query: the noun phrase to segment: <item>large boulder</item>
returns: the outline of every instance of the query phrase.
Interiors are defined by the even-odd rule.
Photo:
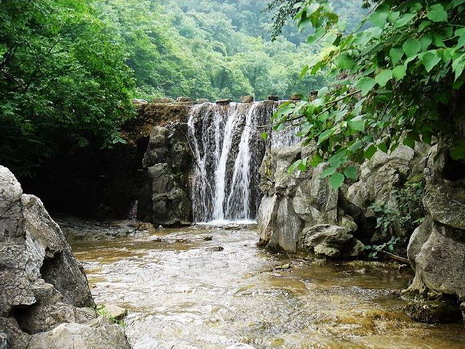
[[[358,256],[363,251],[364,245],[350,234],[348,229],[343,227],[326,224],[319,224],[312,227],[304,229],[303,234],[303,246],[318,257],[329,258],[354,257]]]
[[[302,149],[300,145],[286,147],[271,147],[267,152],[260,168],[261,179],[260,188],[264,195],[259,210],[258,219],[261,244],[272,248],[281,248],[290,252],[308,249],[303,244],[303,230],[320,223],[337,224],[338,220],[337,208],[338,194],[336,190],[330,188],[327,180],[321,180],[320,175],[324,168],[320,166],[305,172],[297,171],[291,174],[287,173],[289,168],[295,160],[309,152],[311,148]]]
[[[430,150],[427,167],[425,171],[426,185],[423,202],[427,212],[427,218],[411,237],[408,248],[408,256],[415,269],[415,278],[407,293],[409,297],[413,295],[417,302],[430,302],[433,297],[435,301],[438,297],[458,312],[460,303],[465,301],[465,181],[463,164],[453,161],[448,154],[448,147],[441,142]],[[427,314],[423,311],[423,319],[438,319],[435,314]],[[410,309],[415,308],[411,304]],[[429,309],[427,306],[422,309]],[[437,308],[429,307],[433,310]]]
[[[53,221],[38,198],[34,196],[23,194],[20,184],[7,168],[0,166],[0,290],[0,343],[5,342],[13,348],[33,348],[30,343],[36,334],[49,332],[64,323],[73,324],[79,323],[83,326],[91,326],[88,321],[94,321],[98,316],[92,308],[94,304],[86,278],[82,268],[73,255],[71,249],[58,225]],[[127,348],[115,343],[114,348]],[[117,331],[124,337],[123,331],[119,327]]]

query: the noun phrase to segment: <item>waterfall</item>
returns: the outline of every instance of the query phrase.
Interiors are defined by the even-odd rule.
[[[265,142],[260,138],[261,128],[269,122],[278,103],[268,101],[244,104],[240,103],[231,103],[227,105],[221,105],[210,103],[205,103],[194,106],[191,111],[188,123],[188,136],[195,162],[191,185],[194,218],[194,222],[203,222],[246,221],[255,219],[260,199],[260,194],[258,189],[259,179],[258,171],[265,152]]]

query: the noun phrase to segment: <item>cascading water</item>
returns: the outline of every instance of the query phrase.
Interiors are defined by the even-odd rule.
[[[260,194],[258,189],[259,177],[258,171],[265,152],[265,143],[260,139],[261,128],[269,122],[277,104],[269,101],[246,104],[231,103],[227,105],[208,103],[197,105],[192,109],[188,123],[189,140],[195,160],[195,168],[192,183],[192,193],[194,222],[215,222],[254,220],[260,200]]]

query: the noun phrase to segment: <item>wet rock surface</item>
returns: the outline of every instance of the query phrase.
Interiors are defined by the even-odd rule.
[[[50,342],[46,345],[37,344],[38,336],[49,336],[50,332],[64,323],[77,325],[79,322],[79,328],[92,333],[97,339],[103,331],[99,326],[88,324],[96,318],[95,310],[88,308],[94,305],[86,277],[80,265],[75,258],[60,228],[51,218],[38,198],[34,196],[23,194],[20,184],[7,168],[0,166],[0,291],[0,344],[11,348],[53,348]],[[61,335],[63,348],[67,348],[73,345],[75,335],[79,335],[82,331],[78,331]],[[124,333],[118,328],[112,331],[124,339]],[[119,343],[113,342],[114,348],[126,348]],[[96,344],[93,348],[105,348]]]

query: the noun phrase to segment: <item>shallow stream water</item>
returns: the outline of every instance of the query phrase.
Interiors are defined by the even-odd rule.
[[[428,325],[413,322],[402,313],[404,303],[398,296],[399,291],[406,287],[411,275],[398,273],[396,265],[359,262],[324,264],[273,255],[255,246],[259,236],[253,228],[224,229],[207,226],[198,226],[179,230],[166,229],[135,237],[105,241],[79,242],[72,244],[76,256],[84,265],[97,304],[112,303],[128,309],[129,314],[125,321],[128,338],[135,349],[240,348],[328,348],[332,349],[373,348],[400,349],[405,348],[454,349],[465,348],[465,328],[463,324],[443,325]]]

